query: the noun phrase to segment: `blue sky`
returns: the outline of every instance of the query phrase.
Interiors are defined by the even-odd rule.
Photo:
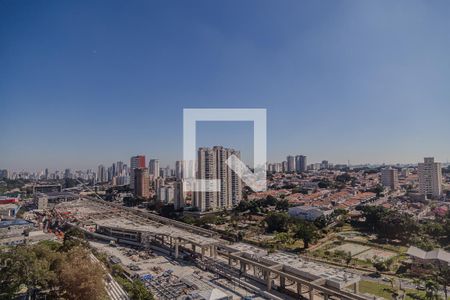
[[[311,162],[327,159],[335,163],[417,162],[424,156],[434,156],[444,163],[450,156],[450,2],[446,1],[123,1],[108,0],[64,1],[40,1],[0,0],[0,168],[18,169],[63,168],[86,168],[119,160],[127,161],[132,154],[142,153],[171,164],[182,156],[182,108],[266,108],[268,113],[268,160],[281,162],[287,154],[306,154]],[[251,151],[251,124],[202,124],[199,128],[198,145],[222,143],[241,149],[246,159]]]

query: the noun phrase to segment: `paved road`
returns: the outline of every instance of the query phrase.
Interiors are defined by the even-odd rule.
[[[104,280],[108,296],[113,300],[128,300],[130,299],[128,295],[109,273],[107,273],[106,279]],[[91,253],[90,255],[92,260],[99,263],[106,272],[107,272],[107,271],[103,264]]]

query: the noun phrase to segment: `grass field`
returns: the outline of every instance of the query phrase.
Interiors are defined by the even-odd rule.
[[[385,299],[390,299],[388,300],[394,299],[392,295],[392,287],[389,285],[381,284],[376,282],[368,281],[361,281],[359,287],[361,293],[366,293],[381,297]],[[423,299],[425,292],[421,291],[411,290],[406,290],[406,295],[405,300],[412,300]]]

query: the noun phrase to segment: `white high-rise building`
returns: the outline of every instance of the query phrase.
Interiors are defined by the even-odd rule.
[[[398,189],[399,185],[398,176],[398,170],[396,169],[391,168],[381,169],[381,182],[384,187],[388,187],[392,190],[394,190]]]
[[[434,157],[424,158],[424,163],[418,163],[419,185],[419,190],[421,194],[434,198],[438,198],[442,196],[442,168],[441,163],[434,162]]]
[[[162,175],[166,178],[170,177],[172,176],[172,172],[171,171],[170,166],[165,166],[167,167],[163,169],[163,174],[165,175]]]
[[[149,172],[150,176],[152,179],[153,180],[158,179],[156,178],[160,177],[160,164],[158,159],[151,159],[149,163]]]
[[[166,186],[160,186],[158,190],[157,191],[157,200],[163,202],[161,203],[167,204],[174,203],[174,196],[175,190],[174,192],[174,187],[170,185]]]
[[[175,168],[175,176],[177,180],[186,179],[191,179],[195,178],[195,162],[191,160],[179,160],[181,161],[176,161]]]
[[[197,178],[209,180],[217,179],[220,183],[220,192],[195,192],[194,197],[193,206],[201,211],[205,211],[225,209],[229,209],[238,204],[242,199],[242,180],[227,166],[226,161],[231,155],[235,155],[240,159],[240,152],[233,149],[229,149],[220,146],[216,146],[212,148],[199,148],[197,160],[198,167],[197,172]]]

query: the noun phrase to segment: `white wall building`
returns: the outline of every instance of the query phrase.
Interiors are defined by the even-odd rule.
[[[229,149],[220,146],[216,146],[212,148],[199,148],[197,161],[198,167],[197,179],[218,179],[220,183],[220,192],[194,192],[194,197],[193,206],[201,211],[205,211],[225,209],[229,209],[238,204],[242,198],[242,183],[240,178],[230,169],[226,163],[226,161],[231,155],[235,155],[240,158],[240,152],[233,149]]]
[[[434,162],[434,157],[424,158],[424,163],[419,163],[418,167],[419,181],[419,189],[420,193],[433,198],[438,198],[442,196],[442,168],[441,163]]]
[[[381,169],[381,182],[384,187],[388,187],[392,190],[394,190],[398,189],[399,185],[398,176],[398,170],[396,169],[391,168]]]

